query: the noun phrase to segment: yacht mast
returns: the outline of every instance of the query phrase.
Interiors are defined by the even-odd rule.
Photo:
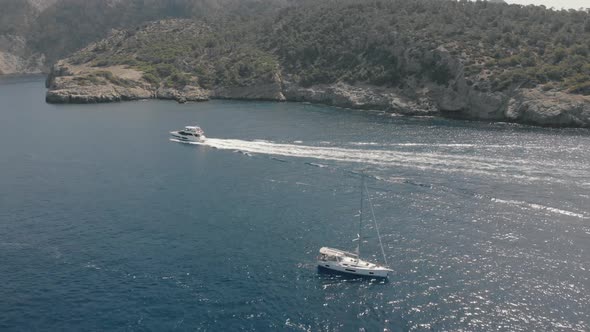
[[[382,242],[380,233],[377,221],[376,220],[372,202],[366,184],[364,184],[364,191],[366,191],[368,199],[370,209],[374,223],[382,253],[384,262],[385,262],[386,267],[388,265],[384,249]]]
[[[363,212],[363,208],[364,186],[365,188],[364,179],[364,173],[361,173],[361,186],[360,205],[359,222],[358,239],[357,248],[356,252],[358,256],[358,259],[360,259],[360,249],[362,238],[362,226]]]

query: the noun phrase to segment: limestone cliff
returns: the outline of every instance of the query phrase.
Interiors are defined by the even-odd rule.
[[[60,61],[54,66],[48,79],[48,90],[46,100],[51,103],[87,103],[110,102],[143,99],[171,99],[179,102],[196,101],[204,101],[210,99],[230,99],[310,102],[349,108],[382,110],[407,115],[435,115],[468,119],[506,121],[545,126],[590,127],[590,97],[537,89],[518,89],[510,95],[503,93],[483,93],[467,88],[457,91],[435,85],[419,90],[390,89],[367,85],[352,85],[341,82],[333,84],[305,87],[286,81],[277,81],[246,87],[220,87],[210,90],[188,85],[180,89],[172,88],[156,87],[142,78],[141,72],[120,66],[97,68],[71,65]],[[281,78],[277,72],[276,79]]]
[[[0,75],[29,74],[38,74],[45,71],[45,59],[44,55],[30,52],[26,46],[26,41],[24,37],[17,35],[5,34],[0,36]]]
[[[39,13],[53,2],[52,0],[5,0],[0,2],[0,75],[29,74],[38,74],[46,70],[45,63],[45,57],[42,53],[33,51],[27,44],[29,28],[34,22]]]
[[[94,68],[82,65],[74,65],[62,60],[53,66],[47,80],[46,84],[49,89],[46,96],[46,101],[52,103],[90,103],[111,102],[154,98],[175,100],[179,102],[194,101],[203,101],[208,99],[208,93],[200,88],[187,85],[180,89],[157,87],[144,80],[141,72],[122,66],[115,66],[103,68]]]
[[[552,126],[590,127],[590,96],[573,95],[561,92],[551,91],[544,91],[541,89],[521,89],[515,95],[510,98],[504,111],[506,119],[517,122],[538,124]]]
[[[281,89],[281,83],[279,76],[275,76],[276,80],[243,87],[227,86],[220,86],[210,90],[194,85],[185,85],[181,87],[169,87],[159,86],[149,82],[144,79],[141,72],[124,66],[116,66],[96,68],[84,66],[78,66],[70,64],[62,60],[52,67],[46,83],[47,88],[46,101],[50,103],[90,103],[113,102],[143,99],[155,99],[174,100],[178,102],[205,101],[209,99],[229,99],[282,101],[286,100]]]

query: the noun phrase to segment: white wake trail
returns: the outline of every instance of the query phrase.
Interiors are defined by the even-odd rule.
[[[348,145],[357,146],[376,146],[399,147],[447,148],[462,149],[480,149],[487,150],[491,149],[498,150],[506,150],[510,149],[515,150],[546,150],[548,146],[538,145],[508,144],[485,144],[463,143],[392,143],[370,142],[349,142]],[[575,151],[584,149],[583,145],[576,146],[560,147],[560,150]]]
[[[583,214],[570,211],[542,205],[538,204],[525,202],[521,201],[511,200],[505,200],[494,198],[490,199],[495,202],[523,207],[538,210],[542,210],[558,214],[581,218],[582,219],[587,219],[587,217]]]
[[[579,168],[574,165],[568,165],[568,169],[564,169],[562,164],[556,163],[542,162],[513,158],[466,156],[458,154],[441,152],[419,152],[398,151],[389,149],[351,148],[345,148],[325,146],[313,146],[298,144],[277,143],[269,141],[248,141],[236,139],[227,139],[207,138],[206,140],[197,144],[225,150],[240,151],[245,153],[336,161],[340,162],[370,164],[388,168],[401,167],[441,172],[465,173],[529,181],[540,181],[563,182],[563,178],[574,176],[590,178],[590,174],[586,171],[585,167]]]

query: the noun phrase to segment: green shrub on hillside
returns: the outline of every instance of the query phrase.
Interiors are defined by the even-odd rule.
[[[84,57],[91,59],[90,64],[96,67],[105,67],[117,65],[124,65],[141,71],[145,81],[157,86],[181,88],[187,85],[196,84],[208,89],[218,86],[246,86],[261,81],[271,80],[278,70],[279,64],[274,56],[257,48],[254,43],[243,39],[239,30],[227,30],[222,33],[188,19],[153,23],[134,33],[128,32],[123,33],[127,38],[114,37],[96,44],[101,46],[89,47],[90,51],[80,52],[71,58],[76,59]],[[88,52],[92,53],[92,57],[88,56]],[[108,78],[111,82],[114,78]]]
[[[454,76],[447,68],[432,68],[430,58],[433,51],[442,46],[454,57],[466,64],[465,74],[470,82],[478,81],[477,75],[486,71],[495,89],[507,89],[516,85],[527,84],[531,86],[552,82],[555,88],[587,94],[582,83],[590,81],[590,73],[584,69],[590,62],[590,32],[587,27],[590,20],[590,13],[582,11],[555,11],[536,6],[525,6],[490,3],[483,1],[405,0],[380,0],[367,2],[359,0],[311,1],[282,10],[274,20],[270,33],[260,39],[261,43],[278,54],[282,66],[306,85],[338,81],[363,82],[387,86],[403,85],[405,80],[428,78],[440,84],[447,84]],[[413,62],[420,62],[424,69],[415,71]]]
[[[522,86],[537,86],[589,95],[587,87],[590,77],[590,13],[582,11],[555,11],[536,6],[507,5],[482,1],[422,0],[377,0],[368,2],[361,0],[304,0],[292,3],[274,15],[258,16],[256,20],[239,19],[243,16],[220,16],[206,24],[188,20],[157,22],[126,31],[73,56],[73,62],[87,61],[96,66],[126,65],[141,71],[146,82],[178,87],[184,84],[197,84],[205,88],[220,86],[245,86],[272,79],[279,71],[286,77],[306,86],[340,81],[371,84],[388,87],[407,87],[430,83],[452,86],[455,78],[464,75],[470,84],[480,90],[504,90]],[[185,8],[188,16],[195,15],[183,1],[181,6],[164,7],[179,15],[178,8]],[[150,0],[161,4],[163,0]]]

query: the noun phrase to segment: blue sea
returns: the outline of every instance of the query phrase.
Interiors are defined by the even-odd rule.
[[[182,104],[162,100],[86,105],[46,105],[43,79],[10,79],[0,81],[0,331],[563,331],[590,331],[590,131],[586,129],[549,129],[505,123],[470,122],[429,117],[402,117],[380,112],[352,110],[297,103],[222,101]],[[360,279],[318,272],[315,261],[320,246],[354,250],[358,231],[360,171],[364,173],[375,216],[366,213],[360,253],[369,260],[383,262],[374,221],[379,227],[387,262],[394,271],[387,281]],[[183,144],[171,141],[167,132],[193,124],[201,125],[208,138],[201,144]]]

